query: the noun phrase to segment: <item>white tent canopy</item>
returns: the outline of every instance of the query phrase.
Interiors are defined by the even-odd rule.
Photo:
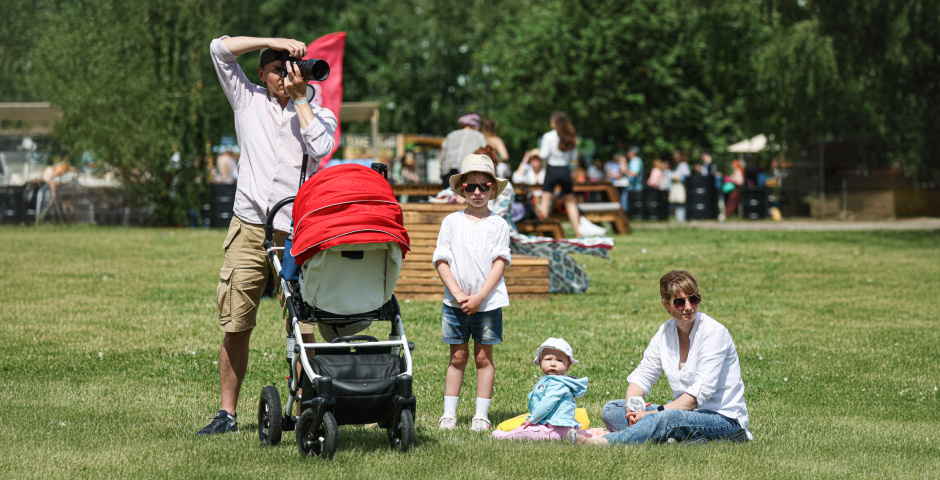
[[[765,134],[760,134],[753,137],[736,143],[728,147],[728,152],[741,153],[756,153],[762,151],[767,146],[768,138]]]

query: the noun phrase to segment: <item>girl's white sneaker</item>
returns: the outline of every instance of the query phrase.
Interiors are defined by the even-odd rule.
[[[471,431],[488,431],[492,428],[490,422],[487,418],[481,417],[473,417],[471,425]]]
[[[443,430],[451,430],[455,429],[456,425],[456,417],[452,415],[445,415],[440,418],[439,423],[439,428]]]

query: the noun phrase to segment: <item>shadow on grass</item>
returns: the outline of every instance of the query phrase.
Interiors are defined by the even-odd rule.
[[[338,452],[348,448],[354,448],[361,451],[378,452],[392,450],[387,434],[386,429],[377,426],[355,425],[339,425],[338,430]],[[412,448],[421,445],[430,445],[438,443],[437,439],[421,432],[421,428],[416,428],[414,444]],[[282,448],[286,445],[296,449],[295,432],[284,430],[281,442],[276,448]],[[240,430],[248,432],[257,438],[258,432],[257,421],[240,426]]]

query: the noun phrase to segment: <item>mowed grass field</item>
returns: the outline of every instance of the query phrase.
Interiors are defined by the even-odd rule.
[[[496,348],[497,383],[490,417],[495,423],[525,412],[527,394],[540,373],[531,362],[536,348],[548,335],[567,338],[581,362],[570,373],[590,378],[589,392],[579,402],[598,426],[603,403],[624,396],[627,377],[660,324],[668,319],[658,300],[658,278],[669,270],[682,267],[697,275],[705,300],[701,309],[728,327],[740,353],[754,441],[747,444],[653,445],[586,448],[568,444],[499,442],[469,431],[475,393],[475,373],[468,369],[455,432],[438,431],[448,350],[440,341],[440,301],[401,302],[407,334],[416,344],[417,445],[405,455],[389,451],[384,430],[341,425],[339,449],[333,462],[300,458],[289,431],[280,447],[260,447],[256,431],[256,404],[262,385],[274,383],[284,393],[286,367],[277,301],[263,300],[252,343],[250,366],[239,404],[240,434],[198,439],[195,434],[218,410],[218,352],[221,336],[216,319],[215,293],[221,259],[222,230],[144,229],[46,226],[38,228],[0,227],[0,478],[598,478],[937,478],[940,474],[940,312],[940,232],[731,232],[685,228],[638,230],[631,236],[618,236],[609,261],[576,255],[591,276],[591,286],[584,295],[553,296],[549,301],[517,301],[504,311],[504,343]],[[662,403],[672,399],[664,377],[647,399]]]

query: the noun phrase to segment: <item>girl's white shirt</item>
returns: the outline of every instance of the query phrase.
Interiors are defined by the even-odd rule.
[[[435,265],[440,260],[446,261],[460,290],[465,294],[472,295],[481,289],[493,266],[493,262],[499,257],[505,258],[507,268],[511,262],[509,243],[510,227],[503,218],[493,213],[479,222],[468,219],[464,209],[449,215],[443,220],[432,260]],[[478,311],[483,312],[509,306],[509,300],[504,278],[502,276],[498,283],[482,303]],[[461,306],[446,287],[443,303],[452,307]]]
[[[639,385],[646,396],[662,372],[666,374],[675,399],[686,393],[696,398],[698,410],[713,411],[738,421],[746,431],[749,427],[748,411],[744,399],[744,387],[736,348],[728,330],[717,321],[703,313],[698,312],[690,336],[690,346],[686,364],[679,370],[679,339],[675,320],[671,319],[661,326],[649,344],[639,365],[628,377],[628,382]]]

